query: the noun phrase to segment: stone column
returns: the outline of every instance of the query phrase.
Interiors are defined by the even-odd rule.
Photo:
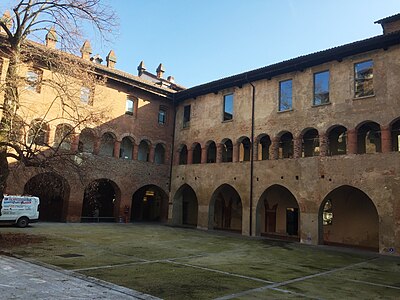
[[[138,157],[139,145],[136,145],[135,143],[133,150],[133,160],[138,160]]]
[[[153,145],[149,145],[149,159],[148,161],[152,163],[154,163],[155,155],[155,146]]]
[[[384,153],[392,152],[391,130],[390,132],[390,126],[381,126],[381,133],[382,151]]]
[[[121,141],[115,140],[114,144],[114,148],[113,153],[114,158],[118,158],[120,157],[120,153]]]
[[[357,133],[355,129],[351,129],[347,131],[347,154],[357,154]]]
[[[272,139],[270,149],[270,159],[274,159],[275,160],[279,158],[279,143],[280,139],[276,137]]]
[[[187,163],[188,165],[193,164],[193,149],[188,149],[188,154]]]
[[[216,159],[216,163],[221,163],[222,161],[222,153],[224,145],[222,144],[217,144],[217,150]]]
[[[93,153],[96,155],[98,155],[100,150],[101,138],[97,137],[95,137],[94,142],[94,148]]]
[[[302,138],[298,137],[298,138],[293,139],[293,158],[300,158],[302,153]]]
[[[202,164],[207,163],[207,147],[202,147],[201,158],[201,162]]]
[[[321,132],[319,135],[319,139],[320,155],[322,157],[324,157],[328,155],[328,140],[327,136],[325,132]]]
[[[233,144],[233,149],[232,153],[233,157],[232,158],[232,162],[237,162],[239,161],[240,143],[237,143]]]

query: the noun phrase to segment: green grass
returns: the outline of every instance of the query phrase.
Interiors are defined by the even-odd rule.
[[[372,299],[400,299],[400,285],[400,259],[381,256],[373,253],[350,251],[338,251],[323,247],[316,247],[287,242],[248,238],[233,234],[203,231],[145,224],[78,224],[40,223],[25,229],[10,227],[0,227],[0,233],[24,233],[45,237],[44,242],[11,247],[5,250],[14,254],[81,273],[166,299],[211,299],[247,291],[237,299],[297,299],[306,296],[327,299],[349,299],[353,298]],[[268,286],[272,282],[282,282],[310,275],[318,276],[291,283],[281,285],[278,290],[267,289],[260,291],[248,291],[255,288]],[[347,266],[351,268],[323,275],[317,274]],[[81,255],[77,257],[62,257],[72,255]],[[388,288],[379,284],[393,286]]]

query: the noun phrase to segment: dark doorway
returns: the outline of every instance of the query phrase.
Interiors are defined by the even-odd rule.
[[[143,187],[136,191],[132,198],[131,221],[158,222],[164,222],[167,220],[168,208],[168,200],[167,196],[164,191],[160,188],[154,185],[148,185]]]
[[[25,185],[24,190],[24,194],[40,197],[39,220],[44,221],[59,222],[64,220],[63,211],[66,201],[69,197],[69,186],[64,178],[54,173],[42,173],[44,174],[39,174],[31,178]]]
[[[265,219],[266,217],[265,226],[265,232],[275,233],[276,231],[276,216],[277,204],[276,204],[271,208],[270,209],[266,200],[265,203]]]
[[[185,184],[179,188],[175,194],[173,201],[173,217],[172,215],[174,225],[180,225],[197,226],[198,212],[198,202],[197,197],[193,189],[189,185]]]
[[[286,208],[286,220],[287,234],[291,236],[297,236],[298,234],[298,208]]]

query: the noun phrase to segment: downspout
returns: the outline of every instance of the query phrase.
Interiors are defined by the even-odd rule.
[[[252,231],[253,211],[252,213],[253,207],[253,187],[254,165],[254,131],[255,123],[254,119],[255,113],[255,87],[252,82],[249,81],[246,72],[245,77],[246,81],[251,85],[252,89],[252,98],[251,119],[251,138],[250,143],[251,141],[250,164],[250,193],[249,197],[250,205],[250,210],[249,223],[250,221],[249,235],[252,236]]]
[[[174,151],[175,137],[176,117],[176,105],[175,94],[173,94],[172,102],[173,104],[173,112],[174,110],[173,117],[173,125],[172,140],[171,147],[170,166],[169,179],[168,186],[169,184],[168,189],[170,197],[168,204],[168,212],[169,210],[169,206],[173,199],[171,199],[172,195],[171,196],[172,177],[172,170],[174,158]]]

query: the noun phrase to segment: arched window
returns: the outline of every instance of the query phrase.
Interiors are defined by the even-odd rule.
[[[157,164],[164,164],[165,162],[165,147],[161,144],[157,144],[155,148],[155,153],[154,162]]]
[[[94,134],[92,130],[88,128],[86,128],[82,130],[79,136],[79,138],[78,151],[82,153],[82,152],[89,153],[93,153],[94,149],[94,142],[95,138]]]
[[[185,165],[187,164],[188,152],[186,144],[185,146],[184,144],[179,152],[179,165]]]
[[[380,125],[374,122],[369,122],[364,124],[357,129],[357,153],[361,154],[368,153],[366,154],[380,152],[382,151],[381,142],[381,138]]]
[[[132,160],[133,156],[133,151],[134,145],[132,139],[129,137],[124,137],[121,142],[120,151],[120,153],[119,157],[125,159]]]
[[[47,142],[49,129],[47,123],[40,119],[38,119],[32,121],[28,134],[27,141],[28,144],[34,144],[42,146],[46,144]]]
[[[318,131],[315,129],[309,129],[303,134],[302,143],[302,157],[307,157],[318,156],[320,152],[319,143],[319,138]]]
[[[73,127],[71,125],[65,124],[61,124],[57,125],[55,133],[54,146],[64,150],[70,150],[71,148],[71,144],[73,131]]]
[[[231,140],[229,139],[224,142],[223,141],[222,154],[222,162],[232,162],[233,160],[233,144]]]
[[[140,142],[138,150],[138,160],[141,161],[148,162],[149,160],[150,150],[149,143],[143,140],[143,141]]]
[[[239,161],[250,161],[250,157],[251,143],[249,138],[245,137],[240,140],[239,149]]]
[[[193,155],[192,153],[193,157],[192,162],[194,164],[200,164],[201,162],[201,151],[202,153],[201,145],[198,143],[196,143],[196,145],[193,149]]]
[[[259,139],[258,148],[258,160],[268,160],[269,158],[269,151],[271,143],[270,137],[268,135],[264,135],[263,137]]]
[[[337,155],[342,155],[346,154],[347,140],[347,129],[343,126],[336,126],[334,127],[328,131],[328,155],[332,156]]]
[[[289,132],[285,132],[287,133],[282,134],[279,141],[279,156],[277,156],[281,159],[288,158],[292,158],[293,156],[293,135]]]
[[[400,151],[400,119],[399,119],[391,125],[391,131],[392,147],[392,151]]]
[[[214,141],[210,142],[207,148],[207,163],[215,163],[216,161],[216,145]]]
[[[114,150],[115,138],[113,134],[111,133],[104,133],[101,139],[100,149],[99,151],[99,155],[111,157],[114,155]]]

